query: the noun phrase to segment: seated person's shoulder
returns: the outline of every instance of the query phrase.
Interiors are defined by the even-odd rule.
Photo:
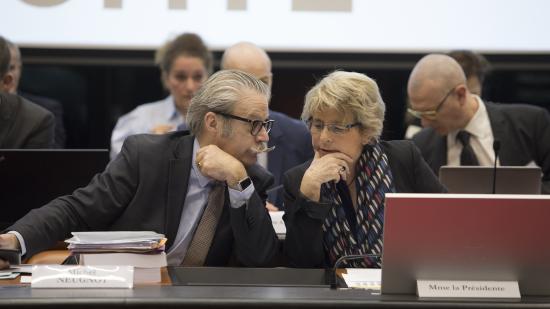
[[[493,103],[489,102],[486,105],[491,118],[491,110],[496,113],[497,110],[501,116],[505,120],[512,124],[516,124],[525,127],[531,127],[541,122],[545,122],[549,119],[550,115],[547,110],[541,107],[533,105],[527,104],[498,103]]]
[[[415,147],[416,147],[412,141],[408,140],[394,140],[386,141],[382,140],[380,143],[383,148],[386,152],[405,152],[409,151],[409,152]]]
[[[170,149],[174,149],[180,146],[183,146],[182,138],[189,135],[191,148],[192,146],[192,136],[190,136],[188,131],[175,131],[165,134],[157,134],[143,133],[131,135],[126,138],[124,143],[134,147],[138,147],[142,150],[147,149],[158,154],[164,153]]]
[[[20,116],[26,119],[35,119],[37,120],[47,118],[53,118],[53,114],[46,109],[20,96],[11,94],[4,94],[7,104],[12,106],[13,108],[17,109]]]
[[[20,93],[20,96],[46,109],[53,112],[63,112],[63,108],[62,104],[58,101],[52,98],[37,95],[26,93]]]
[[[381,145],[388,158],[390,165],[397,164],[414,164],[421,156],[420,151],[416,145],[412,141],[408,140],[393,140],[389,141],[380,141]]]
[[[535,105],[519,103],[502,103],[486,102],[486,106],[490,109],[491,107],[499,109],[503,112],[512,115],[522,116],[518,113],[525,113],[522,115],[528,115],[533,116],[540,113],[546,113],[547,111],[543,108]]]

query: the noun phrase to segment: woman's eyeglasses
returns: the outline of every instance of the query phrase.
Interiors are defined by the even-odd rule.
[[[336,135],[341,135],[347,133],[352,128],[356,126],[360,126],[360,123],[343,124],[331,123],[324,123],[318,120],[314,120],[310,118],[306,122],[309,129],[312,134],[318,134],[322,132],[325,127],[329,130],[328,131]]]

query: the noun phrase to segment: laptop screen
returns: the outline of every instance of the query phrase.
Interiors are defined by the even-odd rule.
[[[382,263],[382,293],[397,294],[416,294],[416,279],[429,280],[477,280],[481,281],[518,280],[521,295],[550,295],[550,225],[550,196],[536,195],[419,194],[386,194],[384,230],[384,245]]]
[[[542,174],[540,168],[535,166],[502,166],[496,168],[496,175],[494,167],[470,166],[442,166],[439,171],[439,178],[442,184],[446,186],[450,193],[462,193],[493,194],[493,181],[495,185],[495,193],[502,194],[541,194],[541,180]]]
[[[0,229],[4,229],[33,209],[44,205],[53,199],[59,196],[70,194],[77,188],[87,185],[95,174],[104,170],[109,161],[108,149],[84,150],[62,149],[42,149],[40,150],[0,150],[0,202],[2,213],[0,220]]]

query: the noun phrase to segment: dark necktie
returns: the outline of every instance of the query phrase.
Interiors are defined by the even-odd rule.
[[[206,207],[196,229],[191,242],[188,248],[187,253],[181,265],[184,266],[203,266],[214,236],[218,222],[222,212],[225,199],[225,187],[220,183],[216,183],[211,190]]]
[[[475,154],[469,142],[470,140],[471,134],[465,131],[460,131],[457,135],[457,140],[460,141],[463,146],[462,153],[461,151],[460,158],[460,165],[463,166],[476,166],[480,165]]]

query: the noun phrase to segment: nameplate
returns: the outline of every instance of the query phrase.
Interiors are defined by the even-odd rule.
[[[90,266],[68,265],[37,265],[33,267],[31,283],[31,288],[133,288],[134,269],[133,266]]]
[[[417,293],[420,298],[492,298],[515,299],[521,299],[518,282],[516,281],[452,281],[430,280],[417,280]]]

